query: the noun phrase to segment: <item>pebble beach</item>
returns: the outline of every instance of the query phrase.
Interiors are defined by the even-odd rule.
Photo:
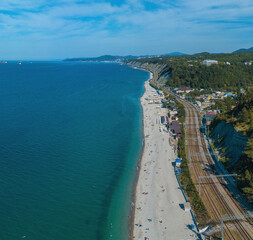
[[[173,240],[190,239],[197,239],[194,231],[190,230],[188,226],[193,223],[190,212],[186,212],[182,207],[185,202],[184,198],[174,173],[174,169],[173,164],[176,158],[176,149],[170,145],[170,134],[160,120],[161,116],[167,114],[167,109],[163,108],[161,104],[151,104],[149,99],[157,98],[157,91],[149,85],[150,78],[145,84],[145,92],[141,99],[141,103],[143,110],[144,144],[143,153],[140,165],[140,169],[136,189],[133,235],[133,239],[145,239],[150,240],[169,239]]]

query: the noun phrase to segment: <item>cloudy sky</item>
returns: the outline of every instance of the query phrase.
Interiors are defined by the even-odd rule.
[[[193,53],[205,51],[214,52],[230,52],[239,48],[253,46],[253,0],[86,0],[0,0],[0,59],[60,59],[68,57],[89,57],[107,54],[120,55],[126,55],[159,54],[177,51],[188,53]]]

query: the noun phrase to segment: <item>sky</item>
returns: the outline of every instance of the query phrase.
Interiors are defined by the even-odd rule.
[[[253,0],[247,0],[88,0],[0,0],[0,59],[15,60],[29,59],[40,60],[61,59],[75,57],[94,57],[107,54],[116,55],[144,55],[148,54],[155,55],[178,51],[190,54],[206,51],[215,53],[224,52],[231,52],[240,48],[246,48],[253,47]]]

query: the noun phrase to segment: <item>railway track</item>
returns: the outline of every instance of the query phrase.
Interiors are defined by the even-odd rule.
[[[201,186],[202,193],[201,196],[213,220],[219,223],[223,215],[242,215],[248,213],[233,196],[226,186],[228,182],[224,179],[214,177],[219,174],[214,167],[215,163],[210,154],[203,135],[200,131],[201,119],[199,112],[194,105],[185,101],[178,99],[184,106],[187,114],[185,125],[186,137],[192,140],[187,141],[187,149],[191,159],[191,171],[193,175],[195,185],[197,186],[199,176],[213,176],[213,179],[208,178],[204,180]],[[234,220],[233,224],[224,222],[224,235],[225,239],[253,239],[253,229],[252,222],[243,219],[241,220]],[[238,236],[233,232],[236,231]]]

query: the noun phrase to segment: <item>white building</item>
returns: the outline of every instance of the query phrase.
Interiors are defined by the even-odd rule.
[[[245,65],[252,65],[253,61],[249,61],[251,62],[244,62]]]
[[[163,96],[163,91],[159,90],[157,90],[157,93],[161,96]]]
[[[196,103],[200,108],[202,105],[203,104],[199,101],[196,101]]]
[[[194,90],[189,87],[177,87],[179,88],[174,88],[174,91],[177,93],[188,93]]]
[[[203,65],[210,66],[214,64],[218,64],[218,61],[216,60],[204,60],[202,63]]]

